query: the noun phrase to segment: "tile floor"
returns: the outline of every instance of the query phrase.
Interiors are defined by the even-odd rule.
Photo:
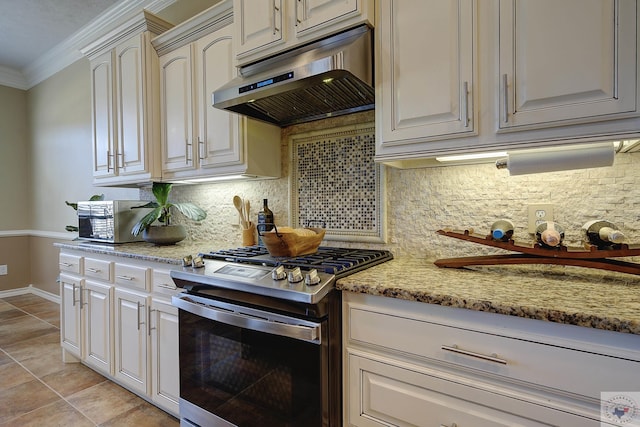
[[[66,427],[103,426],[179,426],[178,420],[85,366],[77,363],[66,364],[61,361],[59,305],[33,294],[0,298],[0,427],[15,426],[62,426]]]

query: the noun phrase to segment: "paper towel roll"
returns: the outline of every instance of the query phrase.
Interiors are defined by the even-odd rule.
[[[589,144],[576,146],[529,150],[516,151],[508,154],[506,166],[511,175],[517,175],[588,168],[611,166],[614,160],[615,150],[612,142],[605,143]]]

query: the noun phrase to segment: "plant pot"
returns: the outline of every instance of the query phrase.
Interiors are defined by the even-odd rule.
[[[151,226],[144,230],[143,231],[142,236],[144,241],[158,245],[172,245],[185,239],[187,235],[185,227],[179,224],[178,225],[160,226]]]

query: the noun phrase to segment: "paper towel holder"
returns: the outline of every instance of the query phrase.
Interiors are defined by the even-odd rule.
[[[508,169],[511,175],[517,175],[570,170],[591,168],[612,166],[615,154],[615,145],[612,141],[603,143],[581,144],[577,145],[549,147],[516,151],[507,154],[506,158],[498,159],[495,163],[497,169]]]

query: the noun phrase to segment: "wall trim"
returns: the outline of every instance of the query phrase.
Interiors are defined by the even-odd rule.
[[[27,287],[19,288],[10,290],[0,291],[0,298],[4,298],[14,296],[32,294],[37,295],[50,301],[55,303],[60,304],[61,301],[60,296],[51,293],[40,289],[31,285]]]
[[[77,238],[77,233],[73,233],[67,232],[68,233],[39,230],[0,230],[0,238],[5,237],[37,237],[68,240],[73,240]]]

